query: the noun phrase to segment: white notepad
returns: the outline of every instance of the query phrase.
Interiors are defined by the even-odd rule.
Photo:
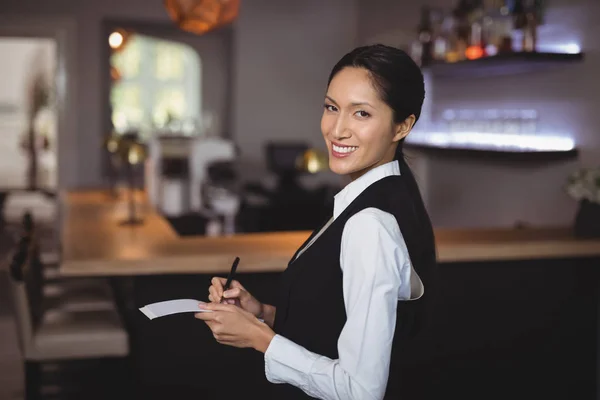
[[[138,309],[147,316],[151,320],[156,318],[174,314],[190,312],[196,313],[201,312],[213,312],[210,310],[203,310],[199,308],[199,304],[205,304],[205,302],[193,299],[174,299],[176,300],[171,300],[153,303],[147,305]]]
[[[207,304],[204,302],[193,299],[174,299],[176,300],[171,300],[153,303],[147,305],[138,309],[151,320],[161,317],[174,314],[190,312],[196,313],[199,312],[214,312],[211,310],[204,310],[199,308],[199,304]],[[264,322],[263,318],[258,318],[259,321]]]

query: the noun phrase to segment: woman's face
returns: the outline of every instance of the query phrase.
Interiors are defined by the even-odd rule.
[[[372,84],[368,71],[362,68],[346,67],[337,73],[332,80],[327,91],[321,124],[321,128],[329,153],[329,167],[335,174],[348,175],[354,180],[373,168],[393,160],[398,141],[408,134],[414,122],[414,115],[408,118],[405,122],[398,124],[393,123],[393,110],[384,102],[380,98]],[[412,122],[408,121],[412,117]]]

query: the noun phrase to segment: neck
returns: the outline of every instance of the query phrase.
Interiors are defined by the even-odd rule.
[[[379,166],[386,164],[395,160],[396,157],[395,148],[393,152],[388,152],[388,154],[380,160],[372,165],[361,170],[348,174],[349,178],[353,181],[359,178],[369,171]]]

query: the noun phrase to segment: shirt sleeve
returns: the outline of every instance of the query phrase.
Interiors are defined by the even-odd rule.
[[[338,349],[339,359],[334,360],[311,352],[279,335],[274,337],[265,354],[265,375],[271,383],[288,383],[300,388],[307,394],[322,399],[348,400],[357,399],[383,399],[388,379],[392,343],[395,329],[397,304],[402,290],[410,290],[408,254],[396,220],[392,215],[377,209],[365,209],[351,217],[343,229],[340,263],[343,270],[343,289],[347,320],[338,339]]]

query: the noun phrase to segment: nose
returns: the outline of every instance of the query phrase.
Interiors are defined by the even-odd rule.
[[[331,129],[332,138],[338,140],[349,138],[351,136],[351,132],[348,125],[345,117],[341,115],[336,118],[332,131]]]

